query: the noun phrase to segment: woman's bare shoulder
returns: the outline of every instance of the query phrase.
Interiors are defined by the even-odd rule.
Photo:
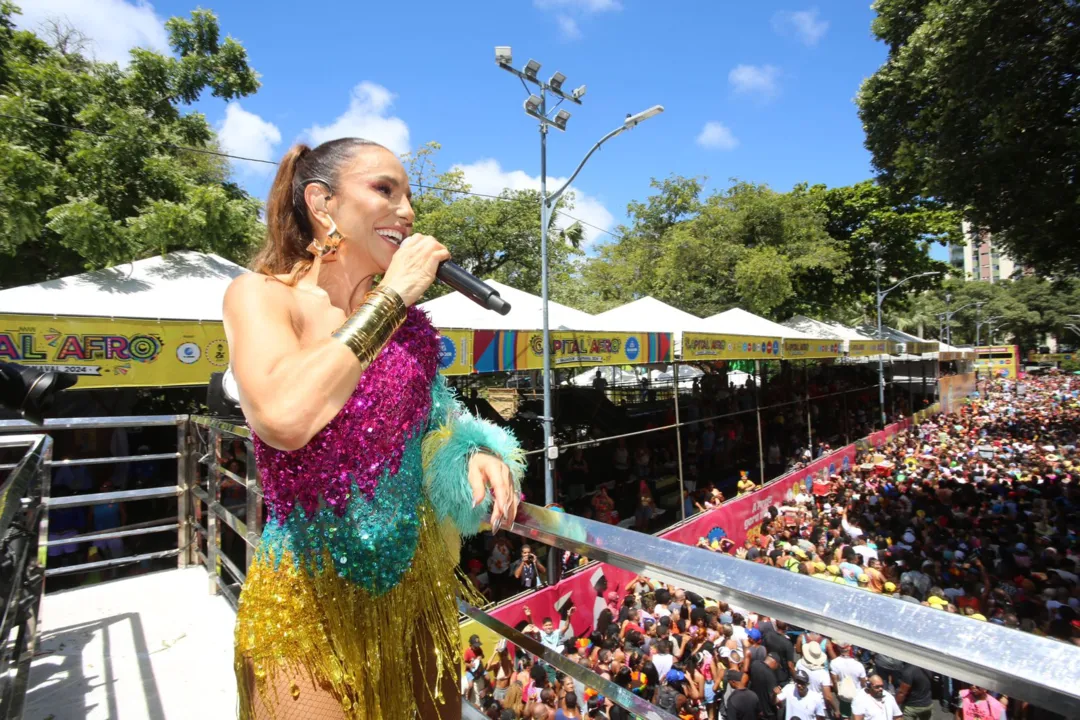
[[[294,301],[295,289],[275,277],[254,272],[247,272],[233,279],[226,291],[224,298],[224,314],[244,313],[251,309],[266,310],[270,307],[289,307]]]

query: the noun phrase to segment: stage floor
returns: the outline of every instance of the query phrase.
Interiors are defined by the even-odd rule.
[[[160,572],[46,595],[43,601],[40,638],[30,677],[24,716],[28,720],[225,720],[236,717],[236,689],[232,666],[234,613],[224,598],[209,594],[207,575],[203,567]]]

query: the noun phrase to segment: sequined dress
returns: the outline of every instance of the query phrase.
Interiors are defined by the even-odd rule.
[[[463,590],[455,574],[459,536],[475,534],[492,498],[474,508],[467,478],[468,459],[480,448],[503,457],[517,485],[525,465],[513,435],[464,411],[438,374],[439,338],[424,313],[411,307],[406,320],[361,377],[357,387],[338,415],[301,450],[280,452],[254,437],[255,455],[269,517],[240,598],[236,629],[235,660],[242,720],[255,717],[256,695],[271,715],[279,716],[280,693],[269,692],[281,678],[303,676],[338,699],[346,717],[369,720],[398,720],[411,717],[415,707],[411,676],[419,653],[435,651],[440,672],[457,676],[460,661],[455,594]],[[291,696],[297,700],[304,691],[297,682]],[[438,677],[427,683],[437,694]]]

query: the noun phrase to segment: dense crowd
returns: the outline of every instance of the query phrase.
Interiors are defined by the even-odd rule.
[[[734,375],[712,374],[698,377],[691,392],[681,398],[683,432],[679,443],[673,430],[661,430],[676,423],[672,401],[659,402],[638,429],[652,432],[600,442],[606,433],[597,425],[583,431],[598,442],[575,446],[560,457],[556,470],[557,505],[573,514],[646,532],[655,532],[757,487],[763,477],[776,477],[873,430],[877,417],[877,379],[867,366],[796,366],[792,363],[757,386],[753,376],[741,376],[737,385]],[[511,534],[477,536],[463,548],[463,568],[491,601],[498,601],[537,587],[544,577],[549,559],[544,547],[535,548],[534,563],[520,575],[514,574],[523,557],[520,539]],[[890,418],[899,417],[926,403],[912,386],[888,386],[886,402]],[[542,474],[535,472],[525,490],[527,499],[543,497]],[[567,555],[558,560],[565,572],[580,563],[579,556]],[[680,450],[685,492],[680,500],[678,479]],[[757,411],[760,404],[762,440],[759,446]],[[764,473],[758,465],[763,455]]]
[[[890,439],[884,446],[863,451],[856,462],[827,479],[819,478],[784,506],[774,508],[743,546],[701,542],[712,550],[948,612],[1080,646],[1080,453],[1076,443],[1080,419],[1080,378],[1056,375],[991,386],[955,414],[938,416]],[[840,717],[861,720],[928,719],[944,710],[959,719],[1058,718],[1055,713],[830,638],[675,588],[637,577],[622,593],[616,594],[589,637],[574,637],[563,619],[534,618],[524,630],[546,645],[684,719],[781,720]],[[629,718],[628,714],[575,681],[502,645],[486,653],[477,638],[468,650],[463,689],[491,718]]]

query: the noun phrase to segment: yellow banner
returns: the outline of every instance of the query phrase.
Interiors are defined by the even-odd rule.
[[[872,340],[862,341],[848,340],[848,355],[852,357],[861,357],[888,354],[891,354],[895,349],[895,342],[887,340]]]
[[[1038,362],[1051,362],[1070,361],[1075,359],[1079,356],[1073,353],[1031,353],[1028,357],[1029,361]]]
[[[842,344],[839,340],[814,339],[808,340],[787,339],[783,340],[783,353],[784,359],[836,358],[842,354]]]
[[[473,345],[473,330],[439,329],[440,343],[439,370],[443,375],[464,375],[473,373]]]
[[[692,333],[682,332],[682,358],[686,360],[780,359],[782,344],[781,338],[719,334]]]
[[[76,388],[145,387],[203,385],[208,383],[211,373],[225,370],[230,360],[222,323],[66,317],[0,314],[0,361],[9,361],[49,370],[60,370],[80,376]]]
[[[553,367],[579,367],[663,363],[671,362],[672,335],[668,333],[575,332],[567,331],[551,332],[551,355]],[[543,365],[543,342],[541,333],[534,331],[477,331],[474,335],[474,368],[477,373],[541,369]]]
[[[923,341],[919,342],[913,341],[905,343],[906,354],[919,355],[931,353],[939,351],[939,343],[936,341]]]

